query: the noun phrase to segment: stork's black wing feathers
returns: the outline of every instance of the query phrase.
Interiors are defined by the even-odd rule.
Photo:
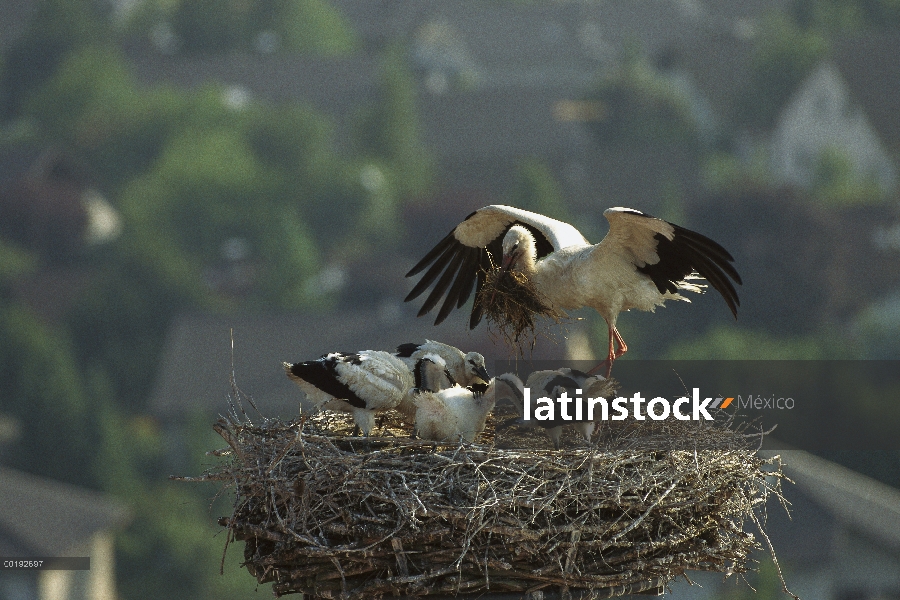
[[[446,292],[446,296],[435,320],[435,326],[444,321],[454,308],[461,308],[470,297],[474,288],[476,298],[470,317],[470,328],[474,328],[481,320],[483,311],[477,299],[485,279],[485,273],[497,264],[502,253],[502,239],[513,225],[520,225],[528,229],[535,238],[537,259],[541,258],[555,251],[551,242],[537,227],[515,219],[509,223],[496,238],[481,248],[467,246],[454,237],[455,228],[422,258],[405,276],[411,277],[430,267],[406,297],[404,301],[410,301],[419,296],[437,280],[436,284],[417,315],[422,316],[432,310]],[[477,213],[472,212],[466,219],[467,220]]]
[[[406,277],[414,276],[431,263],[447,250],[453,247],[454,243],[458,243],[452,231],[443,239],[422,258],[406,275]]]
[[[477,257],[480,249],[467,247],[458,253],[461,259],[456,277],[452,286],[447,294],[443,304],[437,315],[437,321],[443,321],[453,309],[465,302],[471,290],[471,285],[477,270]],[[462,298],[462,289],[466,289],[466,296]]]
[[[461,247],[452,254],[449,264],[443,265],[445,268],[440,278],[426,299],[417,316],[421,316],[428,313],[438,302],[450,286],[459,269],[465,257],[466,251],[465,247]]]
[[[452,260],[456,249],[453,244],[446,244],[442,252],[436,254],[432,260],[434,263],[410,292],[405,299],[406,302],[418,296],[433,283],[445,268],[448,261]],[[424,265],[421,264],[423,269],[428,263]],[[415,270],[420,268],[418,264]]]
[[[470,329],[474,329],[481,321],[483,314],[483,308],[479,294],[483,286],[488,270],[490,267],[492,252],[487,249],[481,249],[479,257],[479,267],[477,273],[477,278],[475,296],[471,312],[469,325]],[[486,258],[487,268],[483,268],[485,261]]]
[[[471,312],[469,325],[470,329],[474,329],[480,322],[483,316],[483,312],[484,308],[481,302],[480,292],[483,286],[488,272],[492,269],[499,265],[500,258],[502,254],[502,241],[508,228],[505,232],[493,240],[484,249],[479,249],[477,279],[475,295]]]
[[[321,358],[316,360],[303,362],[290,365],[289,371],[292,375],[305,381],[322,391],[336,398],[345,400],[353,407],[366,408],[366,402],[350,389],[348,385],[341,380],[335,366],[340,359],[332,358]]]
[[[577,377],[582,378],[585,380],[592,376],[589,375],[589,374],[583,371],[575,369],[570,369],[569,372],[573,377]]]
[[[713,262],[738,284],[742,284],[742,279],[731,263],[735,260],[732,255],[723,247],[713,240],[703,235],[673,224],[676,238],[680,237],[702,254],[706,256]]]
[[[551,393],[556,387],[560,386],[564,388],[573,390],[578,388],[578,385],[576,381],[570,377],[563,375],[556,375],[544,384],[543,389],[545,393]]]
[[[737,317],[737,309],[740,304],[738,295],[734,287],[728,279],[723,273],[719,266],[706,256],[694,250],[694,256],[692,261],[698,274],[708,280],[713,287],[720,293],[736,319]]]
[[[678,289],[677,283],[694,272],[707,280],[722,296],[734,316],[737,317],[737,308],[740,304],[737,292],[728,277],[740,284],[742,279],[732,265],[733,258],[722,246],[701,234],[673,225],[675,231],[672,241],[659,233],[653,236],[657,243],[656,252],[660,259],[656,264],[648,264],[636,269],[651,278],[660,293],[676,293]]]
[[[489,384],[478,383],[474,383],[467,387],[467,388],[475,394],[478,395],[482,395],[486,392],[489,387]]]
[[[473,264],[470,269],[469,265],[464,266],[466,270],[464,273],[463,282],[460,288],[456,306],[457,309],[462,307],[471,295],[472,291],[476,284],[480,254],[482,250],[472,249],[476,250],[470,255],[470,259]]]

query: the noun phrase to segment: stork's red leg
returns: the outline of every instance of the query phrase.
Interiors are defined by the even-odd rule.
[[[610,366],[617,356],[615,349],[615,341],[618,337],[618,333],[616,328],[614,326],[610,326],[608,330],[608,354],[607,359],[610,363]]]
[[[590,375],[595,375],[605,368],[605,377],[609,378],[611,374],[612,365],[615,359],[622,355],[627,349],[622,339],[615,326],[608,326],[608,336],[609,342],[607,359],[603,361],[587,373]],[[620,345],[621,351],[617,353],[615,347],[616,340]]]
[[[629,350],[621,335],[618,331],[616,327],[612,327],[612,332],[610,336],[612,338],[613,334],[619,346],[619,350],[615,354],[614,358],[618,358],[625,354]],[[610,348],[612,348],[612,339],[610,342]]]

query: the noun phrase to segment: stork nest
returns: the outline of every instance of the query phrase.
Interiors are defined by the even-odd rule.
[[[233,515],[219,519],[234,540],[244,541],[244,565],[260,583],[273,582],[275,596],[302,592],[313,597],[338,599],[449,595],[490,592],[581,591],[584,597],[605,598],[646,590],[661,591],[668,582],[692,569],[730,574],[747,572],[749,553],[760,545],[747,526],[752,521],[767,542],[756,513],[772,493],[780,498],[780,458],[765,460],[756,455],[760,435],[727,426],[679,422],[642,422],[620,427],[609,424],[602,442],[559,451],[476,444],[443,445],[402,437],[355,438],[336,433],[335,418],[325,414],[288,422],[270,420],[258,425],[222,417],[214,427],[229,446],[214,453],[231,459],[194,480],[220,480],[234,487],[236,494]]]
[[[533,347],[537,336],[537,319],[544,317],[557,324],[569,318],[567,314],[554,308],[537,289],[532,281],[519,272],[505,271],[495,266],[486,270],[483,284],[476,299],[488,320],[490,331],[504,341],[508,346],[517,348],[521,351],[526,347]]]

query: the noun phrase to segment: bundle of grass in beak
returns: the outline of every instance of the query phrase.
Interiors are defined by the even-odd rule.
[[[545,317],[557,324],[568,318],[567,314],[552,307],[527,277],[521,273],[496,267],[486,270],[483,285],[476,299],[488,321],[489,326],[508,346],[518,348],[520,353],[525,346],[533,347],[536,338],[537,322],[538,317]]]

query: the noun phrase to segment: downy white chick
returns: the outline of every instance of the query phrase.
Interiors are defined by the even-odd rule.
[[[416,414],[416,427],[420,438],[438,441],[456,441],[460,438],[471,443],[484,430],[486,419],[498,399],[513,397],[522,393],[522,382],[515,375],[505,374],[491,380],[484,394],[478,394],[466,388],[454,387],[435,392],[423,392],[415,396]]]
[[[402,344],[396,348],[395,355],[407,365],[411,372],[415,374],[419,360],[428,355],[435,355],[441,358],[445,364],[445,369],[441,381],[433,381],[428,390],[433,391],[448,388],[458,385],[466,387],[481,383],[486,384],[490,381],[490,377],[485,367],[485,358],[477,352],[463,353],[460,349],[443,343],[426,339],[423,344],[409,343]],[[408,423],[415,424],[416,407],[410,396],[408,396],[398,405],[397,409]],[[415,387],[425,389],[417,375]]]
[[[415,414],[417,407],[414,399],[420,394],[426,392],[436,392],[446,389],[459,386],[453,383],[454,379],[447,369],[444,359],[434,353],[428,352],[418,358],[413,369],[414,381],[414,387],[410,394],[406,394],[397,408],[404,416],[405,420],[413,425],[412,437],[418,437],[418,428],[416,427]],[[410,415],[407,411],[411,411]]]

